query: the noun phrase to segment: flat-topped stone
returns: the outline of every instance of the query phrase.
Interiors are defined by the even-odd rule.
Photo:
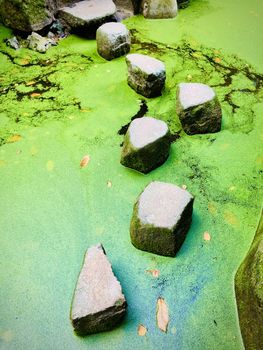
[[[191,223],[194,197],[187,191],[175,185],[162,182],[154,181],[148,185],[138,198],[134,207],[130,230],[132,244],[139,249],[157,254],[167,256],[174,256],[181,246],[184,240]]]
[[[182,83],[178,85],[177,98],[177,112],[182,125],[185,132],[190,135],[195,134],[211,133],[220,131],[222,115],[220,104],[214,90],[210,86],[200,83]]]
[[[144,17],[148,18],[157,19],[168,18],[172,18],[176,16],[178,11],[177,2],[176,0],[143,0],[142,3],[142,12],[144,16]]]
[[[166,123],[152,117],[142,117],[132,121],[125,136],[121,157],[121,164],[127,167],[134,169],[143,173],[147,173],[165,162],[169,155],[170,143],[170,134],[169,129]]]
[[[73,299],[71,311],[71,318],[73,326],[77,334],[84,335],[109,330],[119,323],[125,314],[127,305],[120,284],[114,275],[110,264],[105,254],[103,246],[99,244],[88,249],[85,255],[84,261],[76,286]]]
[[[116,6],[112,0],[83,0],[85,1],[80,1],[69,6],[62,7],[59,11],[59,15],[71,28],[75,28],[88,27],[96,25],[98,26],[107,21],[115,14],[116,10]]]
[[[121,23],[111,22],[110,23],[106,23],[99,27],[96,34],[97,48],[98,53],[104,58],[108,60],[121,56],[129,52],[131,40],[130,39],[129,31],[125,25]]]
[[[159,96],[164,86],[166,77],[165,66],[163,62],[152,57],[146,55],[138,54],[130,54],[126,56],[126,61],[128,69],[128,84],[137,92],[141,94],[146,97],[152,97]]]

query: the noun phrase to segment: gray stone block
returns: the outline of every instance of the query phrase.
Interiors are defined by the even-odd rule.
[[[107,60],[111,60],[115,58],[123,55],[129,52],[130,48],[130,42],[131,44],[129,32],[125,25],[121,23],[109,22],[111,23],[106,23],[99,27],[96,33],[97,46],[97,50],[100,55]]]
[[[140,195],[134,206],[133,214],[130,227],[130,233],[132,244],[138,249],[166,256],[174,256],[184,242],[186,235],[191,223],[194,197],[187,191],[175,185],[162,182],[154,181],[149,184]]]
[[[177,96],[177,112],[183,128],[186,133],[190,135],[196,134],[213,133],[221,130],[222,113],[220,104],[214,90],[210,86],[199,83],[182,83],[178,85]]]
[[[124,143],[121,156],[121,164],[125,166],[136,170],[143,173],[147,173],[164,163],[169,156],[170,142],[170,134],[169,129],[166,123],[151,117],[144,117],[133,120],[130,125],[124,139]]]
[[[88,249],[85,255],[84,262],[76,285],[71,310],[71,318],[73,326],[77,334],[83,336],[89,334],[110,330],[120,322],[126,313],[127,304],[121,288],[120,284],[114,275],[112,270],[111,265],[106,256],[103,246],[99,244]]]
[[[160,95],[165,83],[166,76],[165,67],[164,63],[154,58],[150,57],[146,55],[138,54],[130,54],[126,56],[126,60],[128,71],[128,84],[138,93],[146,97],[155,97]]]
[[[142,3],[142,12],[144,16],[144,17],[148,18],[159,19],[168,18],[172,18],[176,16],[178,8],[177,7],[177,1],[175,0],[143,0]]]

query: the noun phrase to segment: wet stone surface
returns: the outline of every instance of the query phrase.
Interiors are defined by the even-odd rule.
[[[165,83],[166,75],[165,66],[163,62],[152,57],[140,54],[130,54],[126,56],[126,60],[128,71],[128,84],[138,93],[146,97],[155,97],[160,95]]]
[[[71,318],[73,326],[77,334],[83,336],[87,334],[96,333],[109,330],[111,329],[119,323],[125,315],[127,306],[125,298],[122,292],[120,284],[114,275],[112,271],[111,265],[106,256],[103,246],[99,244],[88,249],[85,256],[83,265],[77,283],[74,294],[71,311]]]
[[[170,134],[169,129],[166,123],[151,117],[141,117],[143,118],[136,119],[132,121],[125,136],[121,159],[121,164],[127,167],[134,169],[143,173],[147,173],[165,162],[169,155],[170,143]]]
[[[220,104],[213,89],[207,85],[199,83],[182,83],[178,85],[177,98],[177,111],[184,130],[186,133],[191,135],[196,134],[212,133],[220,131],[222,115]]]
[[[165,18],[172,18],[176,16],[178,8],[177,7],[177,1],[175,0],[143,0],[141,5],[142,9],[142,12],[145,18],[154,18],[158,19]]]
[[[110,22],[102,25],[98,29],[96,34],[97,48],[98,53],[104,58],[108,60],[121,56],[129,52],[130,48],[130,37],[129,32],[125,25],[121,23]]]
[[[148,185],[139,197],[134,207],[130,230],[132,244],[139,249],[157,254],[167,256],[174,256],[183,243],[191,223],[194,197],[187,191],[175,185],[162,182],[154,181]]]

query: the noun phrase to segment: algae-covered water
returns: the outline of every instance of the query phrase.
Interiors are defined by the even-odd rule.
[[[95,42],[72,35],[43,55],[24,49],[14,51],[1,42],[0,65],[1,102],[0,111],[0,166],[1,290],[0,294],[1,312],[0,349],[156,349],[243,349],[238,322],[234,292],[234,276],[253,239],[261,208],[262,196],[263,131],[262,120],[263,48],[261,44],[263,4],[261,0],[243,1],[192,0],[190,7],[181,11],[175,20],[146,20],[140,16],[125,20],[133,36],[132,51],[151,55],[164,61],[167,68],[167,81],[163,96],[153,99],[145,99],[135,93],[126,83],[126,66],[124,57],[108,62],[98,56]],[[175,258],[162,257],[136,250],[130,243],[129,226],[133,205],[139,193],[153,179],[186,186],[195,196],[193,222],[184,245]],[[113,331],[81,338],[74,335],[69,318],[71,300],[85,250],[96,242],[102,242],[113,265],[113,270],[120,281],[129,306],[124,323]],[[146,114],[164,120],[169,124],[175,139],[168,162],[146,176],[123,167],[119,164],[123,128],[140,109],[148,110]],[[223,109],[222,131],[216,134],[188,136],[182,131],[175,109],[176,84],[182,81],[203,82],[215,87]],[[163,296],[169,308],[170,321],[167,334],[162,332],[156,326],[156,300]],[[149,329],[145,337],[137,336],[137,328],[140,323]],[[11,30],[0,27],[1,40],[12,35]],[[80,162],[84,155],[90,155],[88,167],[80,168]],[[157,279],[145,270],[158,269],[160,274]],[[202,234],[209,232],[211,240],[205,241]]]

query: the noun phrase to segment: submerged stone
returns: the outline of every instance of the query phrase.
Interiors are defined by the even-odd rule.
[[[17,36],[15,36],[11,38],[6,40],[7,45],[11,47],[16,50],[18,50],[20,47],[20,45],[16,37]]]
[[[239,318],[239,322],[244,343],[246,349],[251,350],[261,350],[263,342],[263,216],[261,215],[260,222],[254,239],[250,249],[245,259],[239,268],[235,280],[235,287]]]
[[[140,195],[134,207],[130,228],[131,243],[137,248],[141,250],[146,251],[165,256],[175,256],[183,243],[191,223],[194,197],[187,191],[175,185],[162,182],[154,181],[149,184]]]
[[[176,16],[177,14],[177,1],[175,0],[143,0],[142,3],[142,12],[144,16],[144,17],[149,18],[157,19],[166,18],[172,18]]]
[[[59,15],[62,20],[65,21],[70,28],[75,29],[87,30],[87,36],[89,30],[93,32],[102,24],[112,19],[116,11],[116,7],[112,0],[83,0],[85,1],[80,1],[70,6],[65,6],[59,10]]]
[[[97,46],[97,50],[100,55],[104,58],[108,60],[121,56],[129,52],[130,48],[130,37],[129,32],[125,25],[120,23],[109,22],[111,23],[106,23],[99,27],[96,34]]]
[[[178,85],[177,98],[177,112],[183,128],[186,133],[190,135],[196,134],[213,133],[221,130],[221,125],[222,113],[219,101],[213,89],[207,85],[199,83],[182,83]]]
[[[76,333],[83,336],[89,334],[110,330],[120,322],[126,313],[127,304],[124,296],[122,292],[121,286],[116,277],[114,276],[111,265],[106,256],[103,246],[99,244],[88,249],[85,255],[84,261],[77,283],[74,294],[71,310],[71,320]]]
[[[51,46],[56,45],[56,42],[52,39],[44,37],[43,37],[37,33],[33,32],[32,33],[32,34],[28,36],[27,40],[28,42],[28,47],[33,50],[36,51],[43,53],[45,53]]]
[[[160,95],[165,83],[166,76],[165,67],[164,63],[154,58],[150,57],[146,55],[138,54],[130,54],[126,56],[126,60],[128,71],[128,84],[138,93],[146,97],[155,97]]]
[[[136,170],[143,173],[147,173],[164,163],[169,156],[170,144],[170,134],[169,129],[166,123],[151,117],[142,117],[132,121],[125,136],[121,157],[121,164],[125,166]]]

